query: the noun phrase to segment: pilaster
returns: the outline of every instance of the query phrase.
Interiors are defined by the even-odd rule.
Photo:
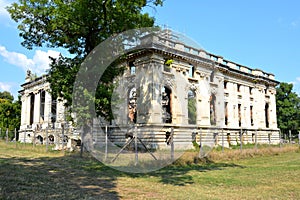
[[[40,96],[40,92],[38,91],[37,91],[33,94],[35,95],[34,108],[34,124],[39,124],[40,122],[40,104],[41,106],[40,98],[41,100]]]

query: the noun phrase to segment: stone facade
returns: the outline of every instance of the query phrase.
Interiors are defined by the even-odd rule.
[[[174,143],[184,148],[191,148],[192,141],[199,143],[201,136],[201,142],[217,144],[227,146],[241,143],[258,143],[279,144],[279,131],[277,127],[276,112],[275,87],[278,83],[275,79],[274,75],[258,69],[252,69],[225,59],[221,57],[187,45],[176,39],[176,35],[169,34],[155,34],[146,36],[143,51],[138,53],[129,54],[126,61],[120,65],[127,67],[127,71],[118,80],[119,86],[116,92],[125,101],[116,109],[115,122],[118,127],[125,127],[129,124],[136,124],[144,139],[151,138],[149,142],[156,144],[161,148],[167,147],[166,136],[174,126]],[[119,142],[125,131],[121,129],[110,136],[114,142]],[[135,106],[132,110],[132,90],[135,94]],[[132,116],[135,116],[133,121]]]
[[[121,100],[113,109],[115,117],[109,137],[112,142],[122,144],[126,141],[125,136],[129,126],[137,126],[140,138],[147,144],[154,148],[166,148],[169,144],[165,141],[173,126],[174,130],[174,143],[180,148],[192,148],[192,142],[211,143],[227,146],[236,145],[241,141],[245,143],[262,143],[279,144],[279,131],[277,127],[276,114],[275,87],[278,83],[275,79],[274,75],[258,69],[253,69],[233,62],[216,55],[209,53],[202,49],[192,47],[177,39],[172,33],[166,34],[152,34],[145,36],[142,51],[129,53],[126,60],[121,62],[120,66],[126,66],[124,74],[116,79],[118,86],[114,92]],[[49,86],[44,75],[32,81],[28,80],[22,85],[23,89],[20,93],[22,97],[22,119],[20,133],[20,138],[22,142],[22,133],[26,133],[24,141],[29,141],[28,135],[32,134],[33,130],[44,130],[49,126],[52,130],[61,129],[61,124],[67,124],[64,120],[64,109],[62,101],[57,101],[55,114],[52,100],[49,91]],[[95,123],[94,132],[104,124]],[[103,138],[94,133],[95,141],[99,141]]]
[[[25,79],[25,83],[20,86],[24,89],[19,92],[21,96],[22,107],[21,114],[21,125],[19,133],[19,142],[30,142],[43,143],[47,134],[50,140],[48,141],[54,143],[60,142],[58,141],[62,139],[61,137],[63,126],[66,131],[73,132],[73,129],[69,123],[65,119],[65,108],[62,100],[52,98],[50,92],[50,85],[47,81],[47,76],[45,75],[38,77],[33,76],[30,71],[27,71],[27,75]],[[70,133],[66,132],[66,137]]]

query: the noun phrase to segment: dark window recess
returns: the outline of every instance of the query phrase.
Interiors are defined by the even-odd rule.
[[[269,128],[269,105],[267,102],[265,105],[265,122],[266,128]]]
[[[250,116],[251,126],[255,125],[254,124],[253,115],[253,106],[250,106]]]
[[[228,125],[228,102],[225,102],[225,125]]]
[[[162,90],[162,107],[163,113],[162,117],[163,119],[163,123],[172,123],[172,109],[171,105],[172,103],[171,94],[172,90],[167,87],[163,87]]]
[[[224,82],[224,89],[227,89],[227,83],[229,82],[225,81]]]
[[[43,120],[44,120],[45,106],[45,92],[43,89],[40,93],[40,116],[42,119]]]
[[[242,117],[241,112],[241,104],[238,104],[238,123],[240,128],[241,126],[241,120],[242,122],[241,115]]]
[[[30,119],[29,124],[32,125],[34,120],[34,110],[35,96],[32,92],[30,95]]]
[[[237,84],[237,90],[239,93],[241,89],[241,85],[239,84]]]
[[[56,99],[52,99],[51,106],[51,122],[54,123],[56,122],[57,118],[56,112],[57,110],[57,100]]]
[[[253,90],[253,88],[251,87],[249,87],[249,92],[252,96]]]
[[[216,96],[213,94],[211,94],[210,99],[210,119],[211,125],[216,125]]]

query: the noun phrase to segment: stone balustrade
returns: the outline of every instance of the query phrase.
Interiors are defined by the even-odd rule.
[[[155,43],[157,42],[159,43],[175,49],[181,51],[188,53],[207,59],[236,70],[256,76],[265,78],[273,80],[275,80],[275,78],[274,74],[268,73],[265,72],[259,69],[253,69],[249,67],[238,64],[231,61],[226,60],[221,56],[209,53],[202,49],[196,48],[188,45],[180,41],[178,37],[174,36],[170,30],[165,30],[168,35],[168,37],[164,34],[161,36],[157,35],[153,35],[153,40],[151,41]]]

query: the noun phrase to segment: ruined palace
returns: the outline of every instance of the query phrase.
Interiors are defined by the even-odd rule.
[[[142,38],[143,49],[128,53],[125,60],[120,61],[119,66],[126,66],[126,71],[116,79],[118,84],[115,91],[121,100],[113,109],[115,120],[107,124],[101,120],[94,119],[94,141],[99,141],[103,137],[97,136],[97,131],[107,125],[109,130],[108,136],[111,142],[121,144],[126,141],[126,127],[134,125],[139,132],[144,134],[139,137],[153,148],[164,148],[168,146],[167,139],[172,131],[174,144],[179,148],[192,148],[192,142],[212,143],[225,146],[236,145],[240,143],[261,143],[278,144],[280,140],[276,117],[275,87],[278,83],[274,75],[255,68],[251,68],[226,59],[220,56],[209,53],[200,47],[196,47],[181,39],[181,36],[170,31],[166,30],[158,34],[149,34]],[[45,133],[47,128],[54,141],[62,130],[62,126],[68,126],[68,132],[63,133],[69,138],[75,135],[79,135],[65,119],[63,102],[51,98],[49,84],[44,76],[32,79],[29,71],[20,93],[22,97],[22,110],[21,125],[19,137],[20,141],[32,142],[34,138],[39,136],[41,142],[46,137]]]

